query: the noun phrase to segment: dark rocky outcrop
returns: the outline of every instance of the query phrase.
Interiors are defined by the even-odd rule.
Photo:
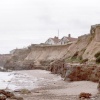
[[[19,100],[23,100],[23,98],[21,97],[14,96],[16,95],[12,92],[11,92],[4,90],[0,90],[0,100],[5,100],[9,99],[12,100],[10,99]]]
[[[80,92],[79,98],[88,99],[93,95],[89,93],[83,93],[85,92],[81,93]]]
[[[54,74],[59,74],[63,77],[65,77],[66,72],[66,68],[64,66],[64,60],[57,60],[55,61],[49,65],[50,66],[46,69],[52,72]]]
[[[6,100],[6,96],[4,94],[0,94],[0,100]]]
[[[50,65],[48,69],[46,70],[48,70],[55,74],[60,74],[65,80],[74,81],[81,81],[85,80],[88,81],[99,82],[100,76],[100,67],[98,67],[94,65],[89,65],[83,64],[79,65],[71,64],[67,64],[63,61],[65,60],[59,60],[57,61],[56,61]]]

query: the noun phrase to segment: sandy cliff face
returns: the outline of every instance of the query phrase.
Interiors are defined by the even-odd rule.
[[[82,57],[82,59],[88,59],[91,63],[91,61],[95,61],[95,59],[94,55],[99,51],[100,51],[100,25],[95,25],[91,26],[90,32],[92,33],[85,35],[79,37],[77,41],[78,42],[76,42],[69,46],[69,47],[66,54],[66,58],[71,57],[72,57],[76,54],[74,53],[78,53],[77,56],[78,57]]]
[[[26,49],[21,49],[23,50],[19,49],[21,50],[16,50],[12,55],[11,59],[9,59],[6,63],[4,67],[8,69],[10,68],[11,69],[17,69],[15,70],[20,69],[33,69],[37,66],[41,66],[40,65],[44,66],[46,63],[47,65],[53,61],[58,59],[62,59],[66,53],[67,50],[70,45],[69,43],[68,45],[64,45],[58,46],[59,45],[55,46],[48,46],[36,45],[32,45]]]
[[[84,53],[86,49],[91,41],[91,35],[90,34],[88,35],[84,35],[78,38],[78,40],[69,47],[67,52],[69,53],[66,53],[66,57],[69,57],[67,56],[71,57],[77,52],[78,52],[78,56],[82,56]]]
[[[11,58],[11,55],[9,54],[5,54],[3,55],[4,54],[0,55],[0,66],[4,66],[4,64],[5,64],[7,60]]]
[[[86,50],[83,55],[83,58],[87,58],[91,61],[94,61],[95,60],[94,56],[99,50],[100,52],[100,25],[95,25],[95,28],[92,29],[92,26],[91,29],[92,30],[94,31],[92,31],[91,35],[92,39],[91,37],[91,41],[86,49]]]
[[[29,61],[25,61],[25,59],[30,52],[31,51],[27,48],[23,48],[25,49],[18,49],[14,50],[14,51],[11,56],[11,58],[7,60],[4,66],[6,69],[17,70],[26,69],[30,69],[30,63],[33,64],[33,62]]]
[[[59,59],[63,58],[66,53],[67,50],[70,45],[62,45],[58,46],[59,45],[55,46],[31,46],[31,51],[25,59],[26,60],[33,60],[37,63],[35,64],[39,64],[40,61],[50,61]]]
[[[64,59],[68,59],[75,58],[75,59],[79,58],[83,59],[87,59],[92,62],[95,60],[94,56],[99,50],[100,52],[100,25],[93,25],[90,30],[90,34],[84,35],[79,37],[77,41],[71,44],[63,45],[44,46],[42,45],[32,45],[27,48],[15,50],[12,55],[11,59],[8,60],[5,65],[6,68],[19,69],[30,69],[35,67],[36,66],[47,66],[55,60]]]

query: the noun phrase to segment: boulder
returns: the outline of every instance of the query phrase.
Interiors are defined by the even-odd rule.
[[[4,90],[0,90],[0,100],[12,99],[19,100],[24,100],[22,99],[24,98],[20,97],[15,96],[13,92],[6,91]]]
[[[93,95],[89,93],[82,92],[81,94],[80,92],[79,98],[84,98],[88,99]]]
[[[6,96],[4,94],[0,94],[0,100],[6,100]]]

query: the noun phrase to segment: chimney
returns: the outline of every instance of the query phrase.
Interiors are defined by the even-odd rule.
[[[71,34],[68,34],[69,39],[71,36]]]
[[[55,36],[54,38],[57,39],[59,38]]]

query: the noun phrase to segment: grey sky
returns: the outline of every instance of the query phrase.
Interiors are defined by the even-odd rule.
[[[89,33],[90,27],[91,25],[100,23],[100,0],[0,0],[0,53],[7,53],[11,50],[17,47],[19,48],[21,47],[25,47],[31,44],[45,42],[46,39],[50,37],[53,37],[57,35],[57,31],[59,28],[60,34],[60,39],[62,36],[66,36],[70,33],[73,37],[77,37],[83,34]]]

